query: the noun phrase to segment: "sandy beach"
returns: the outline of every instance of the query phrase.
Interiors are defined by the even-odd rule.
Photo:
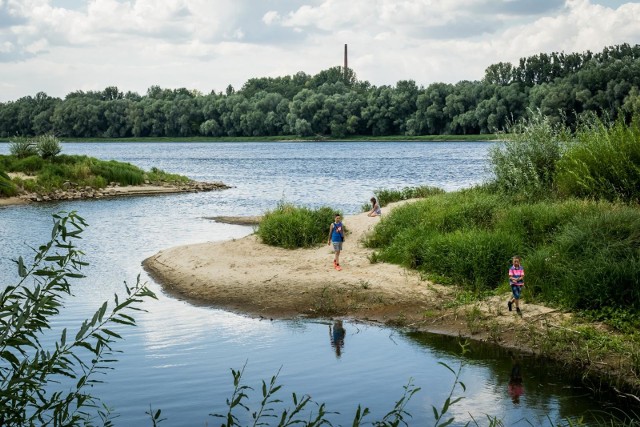
[[[370,263],[370,257],[373,251],[363,246],[362,240],[382,218],[361,214],[345,216],[344,223],[348,232],[341,256],[342,271],[336,271],[332,266],[333,252],[329,245],[308,249],[289,250],[264,245],[254,233],[242,239],[222,242],[209,242],[166,249],[142,262],[148,272],[172,295],[192,301],[249,315],[273,318],[287,318],[296,316],[319,317],[333,317],[338,316],[466,336],[482,339],[486,337],[466,320],[465,307],[451,307],[457,292],[456,287],[439,285],[425,280],[416,272],[389,263]],[[542,306],[527,305],[522,319],[506,309],[508,295],[475,305],[474,309],[502,324],[512,326],[533,317],[552,315],[555,311]],[[388,212],[405,201],[385,207],[384,212]]]

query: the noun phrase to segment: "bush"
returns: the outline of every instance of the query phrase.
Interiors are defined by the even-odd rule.
[[[44,166],[45,162],[42,158],[37,155],[34,155],[18,160],[13,164],[12,170],[22,172],[29,174],[33,174],[40,171]]]
[[[640,211],[630,207],[609,207],[594,213],[578,216],[558,234],[551,245],[542,249],[528,259],[527,286],[531,286],[547,300],[555,299],[568,307],[582,309],[599,309],[607,306],[640,309]]]
[[[618,200],[636,202],[640,201],[640,117],[636,116],[630,125],[625,124],[621,119],[612,125],[607,125],[599,120],[595,120],[582,124],[577,133],[577,139],[575,143],[570,144],[566,152],[558,163],[557,186],[560,194],[567,196],[588,197],[613,201]]]
[[[495,176],[495,186],[506,194],[519,194],[526,198],[546,196],[553,187],[557,162],[560,158],[565,144],[571,137],[570,130],[564,126],[552,124],[550,119],[538,112],[533,114],[531,119],[521,121],[511,126],[508,130],[508,138],[490,149],[489,160],[492,171]]]
[[[122,185],[139,185],[144,183],[144,171],[137,167],[128,163],[123,163],[112,160],[110,161],[104,161],[95,159],[91,159],[89,165],[91,172],[95,175],[102,176],[107,182],[116,182]]]
[[[522,244],[518,236],[506,232],[478,230],[472,230],[434,235],[423,239],[414,253],[413,267],[425,272],[445,276],[455,282],[469,288],[475,292],[480,292],[487,289],[493,289],[506,279],[509,266],[509,261],[513,255],[520,252]]]
[[[10,145],[9,147],[11,155],[12,155],[18,158],[24,158],[32,156],[37,155],[37,150],[35,142],[32,139],[24,137],[15,137],[10,140]]]
[[[268,211],[264,216],[258,227],[257,233],[264,244],[291,249],[316,246],[327,241],[330,225],[334,220],[336,211],[325,206],[315,210],[304,207],[297,207],[287,203],[281,203],[272,211]]]
[[[52,159],[60,153],[62,149],[60,142],[55,136],[49,134],[47,135],[42,135],[35,138],[35,142],[37,151],[41,158],[49,160]]]

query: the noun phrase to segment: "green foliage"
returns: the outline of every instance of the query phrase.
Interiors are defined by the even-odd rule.
[[[36,149],[40,157],[48,160],[52,159],[59,154],[62,150],[59,139],[54,136],[50,134],[45,134],[47,135],[42,135],[35,138]]]
[[[638,331],[640,327],[640,313],[628,307],[621,308],[619,307],[603,307],[597,310],[586,310],[581,313],[582,316],[589,320],[603,322],[612,327],[616,330],[626,334],[632,334]]]
[[[18,158],[25,158],[31,156],[37,155],[37,149],[35,143],[32,139],[23,137],[15,137],[10,140],[10,144],[9,148],[12,155]]]
[[[366,136],[476,135],[503,131],[510,122],[517,122],[529,116],[528,108],[541,111],[554,123],[567,122],[573,128],[574,115],[587,111],[602,116],[627,118],[638,109],[638,88],[640,84],[640,45],[622,44],[606,47],[600,53],[542,53],[523,58],[513,64],[501,62],[489,66],[482,81],[462,81],[454,84],[436,83],[421,88],[412,80],[402,80],[391,86],[373,86],[369,82],[357,80],[354,70],[334,66],[311,76],[301,72],[289,76],[250,79],[237,92],[230,84],[225,92],[203,94],[186,88],[166,89],[152,85],[144,95],[129,92],[124,94],[113,86],[100,91],[74,91],[62,99],[50,97],[43,93],[0,104],[0,137],[51,133],[55,129],[57,135],[67,138],[152,138],[209,136],[218,137],[267,137],[289,135],[314,138],[350,138],[355,135]]]
[[[420,186],[418,187],[405,187],[401,189],[378,189],[374,191],[374,195],[381,207],[394,202],[416,198],[425,198],[435,194],[441,194],[445,191],[437,187],[427,186]],[[362,207],[363,212],[369,211],[372,207],[370,203],[366,203]]]
[[[146,179],[152,182],[162,182],[181,183],[185,183],[189,182],[189,178],[181,175],[168,173],[162,170],[155,167],[152,167],[150,171],[145,174]]]
[[[292,392],[292,406],[284,409],[279,409],[284,402],[274,395],[283,387],[277,383],[280,371],[272,377],[268,384],[262,380],[261,392],[262,396],[260,402],[255,408],[250,406],[250,393],[255,389],[241,382],[246,365],[240,370],[232,370],[234,389],[230,398],[226,400],[227,408],[226,414],[214,413],[209,415],[226,420],[220,425],[227,427],[250,425],[254,426],[275,425],[282,427],[296,425],[311,427],[332,424],[328,416],[336,413],[328,412],[324,403],[320,404],[313,401],[309,395],[299,396]],[[396,427],[400,425],[409,425],[405,419],[412,417],[406,410],[406,406],[414,395],[421,390],[415,386],[412,379],[404,387],[403,396],[395,402],[394,406],[381,420],[370,423],[378,427]],[[366,417],[370,414],[370,410],[359,405],[354,416],[352,427],[362,426]],[[461,399],[458,398],[452,401],[449,399],[442,411],[443,415],[447,412],[448,408]],[[456,376],[456,383],[454,387],[461,384]],[[245,414],[250,414],[250,421]],[[451,370],[445,363],[441,364]],[[448,424],[435,424],[444,426]]]
[[[570,307],[582,309],[600,309],[604,307],[622,307],[630,309],[640,308],[640,232],[640,211],[635,208],[620,206],[605,207],[594,214],[578,216],[568,224],[556,235],[551,244],[532,254],[527,261],[528,275],[527,285],[537,292],[548,295]]]
[[[304,207],[297,207],[288,203],[281,202],[275,209],[266,213],[260,223],[257,232],[262,242],[269,245],[292,249],[316,246],[322,243],[326,242],[330,225],[334,221],[335,211],[327,207],[322,207],[314,210]]]
[[[364,244],[377,249],[375,259],[400,264],[417,269],[429,276],[438,277],[440,282],[460,284],[474,293],[496,288],[506,281],[506,274],[512,255],[523,254],[527,273],[526,296],[571,308],[588,309],[600,309],[604,307],[640,307],[640,275],[640,212],[638,208],[602,202],[576,200],[527,202],[493,194],[482,187],[459,192],[436,195],[424,200],[396,208],[379,223]]]
[[[621,119],[611,125],[596,119],[581,124],[576,134],[576,141],[568,146],[567,150],[558,163],[557,187],[561,194],[602,199],[613,201],[618,200],[636,202],[640,202],[640,117],[636,116],[628,126]]]
[[[33,155],[23,158],[18,158],[21,160],[14,162],[9,170],[17,172],[23,172],[27,174],[33,174],[37,172],[43,168],[46,163],[46,161],[37,155]]]
[[[144,183],[144,171],[137,167],[128,163],[124,163],[113,160],[105,161],[94,159],[89,160],[89,167],[92,174],[94,175],[103,177],[107,182],[116,182],[122,185],[139,185]]]
[[[128,163],[113,161],[105,161],[85,156],[61,154],[47,159],[34,155],[24,158],[20,158],[13,156],[0,155],[0,167],[9,172],[21,172],[34,177],[34,179],[26,179],[14,178],[13,182],[26,191],[39,192],[47,192],[62,188],[67,181],[74,186],[98,188],[103,188],[113,182],[123,185],[140,185],[148,181],[152,183],[168,182],[173,183],[189,183],[188,177],[168,173],[154,167],[148,172]]]
[[[495,177],[495,186],[505,193],[529,198],[545,196],[553,189],[556,167],[562,153],[563,148],[570,137],[570,130],[562,125],[554,125],[549,117],[542,115],[537,111],[531,118],[516,123],[508,129],[507,139],[498,144],[491,149],[489,157],[490,164]]]
[[[64,215],[55,215],[51,240],[38,248],[30,266],[20,257],[15,261],[20,279],[19,284],[7,286],[0,295],[0,374],[0,424],[9,426],[38,425],[54,425],[77,426],[91,424],[91,417],[100,417],[105,425],[111,425],[108,409],[100,409],[99,399],[90,394],[90,387],[99,381],[95,376],[108,370],[114,359],[113,344],[122,337],[112,326],[120,325],[135,326],[135,319],[126,313],[141,309],[137,306],[144,298],[156,296],[138,281],[134,287],[126,286],[127,297],[121,301],[116,294],[111,310],[105,301],[92,317],[84,321],[76,331],[63,330],[53,348],[44,348],[43,336],[51,331],[53,318],[64,308],[64,299],[72,295],[72,281],[84,277],[80,269],[88,264],[81,260],[82,253],[74,245],[87,223],[74,212]]]
[[[17,190],[15,184],[12,182],[10,177],[0,168],[0,195],[8,197],[17,195]]]

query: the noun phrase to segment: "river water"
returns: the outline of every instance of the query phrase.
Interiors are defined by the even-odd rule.
[[[359,212],[376,189],[426,185],[437,186],[449,191],[472,186],[488,179],[486,156],[491,142],[425,143],[401,142],[115,143],[63,143],[63,152],[129,162],[147,170],[154,167],[202,181],[222,181],[234,188],[217,192],[66,202],[0,207],[0,286],[17,281],[14,258],[33,259],[32,248],[47,241],[52,222],[51,215],[60,211],[76,211],[90,223],[79,244],[89,265],[83,272],[88,276],[75,285],[74,294],[53,326],[73,330],[116,292],[123,295],[123,281],[134,283],[138,274],[159,296],[144,303],[145,311],[136,315],[138,327],[123,329],[124,340],[116,344],[119,360],[92,391],[114,410],[116,426],[150,425],[149,408],[162,409],[163,426],[217,425],[223,420],[209,414],[226,414],[225,401],[233,391],[232,369],[244,369],[243,382],[254,388],[249,405],[256,408],[261,398],[261,383],[279,372],[278,382],[284,386],[277,396],[291,407],[291,393],[311,395],[314,401],[325,404],[334,425],[350,425],[359,403],[371,409],[370,421],[379,420],[401,396],[410,379],[420,389],[408,403],[409,425],[434,425],[432,406],[440,409],[456,379],[439,361],[459,372],[467,391],[457,388],[455,394],[464,398],[449,410],[457,426],[475,420],[479,426],[488,424],[486,415],[495,416],[506,425],[545,425],[592,410],[606,419],[612,405],[596,399],[558,367],[488,346],[473,344],[470,353],[462,357],[458,344],[451,338],[409,332],[344,320],[344,337],[337,347],[331,342],[337,328],[333,320],[287,320],[255,319],[179,300],[165,294],[144,272],[140,262],[162,249],[183,244],[240,238],[254,232],[251,227],[216,223],[208,218],[215,216],[259,215],[283,201],[311,207],[330,206],[347,214]],[[0,144],[0,154],[8,153],[8,144]],[[509,380],[520,372],[522,383]]]

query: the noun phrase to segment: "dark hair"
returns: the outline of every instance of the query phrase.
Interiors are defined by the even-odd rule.
[[[369,200],[371,201],[374,206],[377,202],[375,197],[373,197]]]

